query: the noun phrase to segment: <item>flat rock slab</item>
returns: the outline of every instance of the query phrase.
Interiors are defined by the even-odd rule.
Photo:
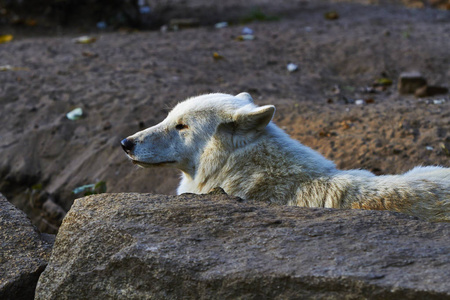
[[[267,298],[290,299],[363,299],[450,299],[450,223],[428,223],[399,213],[376,211],[321,209],[266,205],[218,194],[170,196],[135,194],[105,194],[77,199],[64,220],[59,232],[49,264],[40,277],[36,292],[36,299],[190,299],[262,299]]]
[[[49,259],[53,242],[50,235],[41,235],[31,223],[25,213],[16,208],[0,193],[0,299],[33,299],[38,278],[45,268]]]

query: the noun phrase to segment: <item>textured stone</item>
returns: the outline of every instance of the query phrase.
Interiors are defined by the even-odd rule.
[[[49,259],[54,238],[52,235],[41,235],[24,213],[16,208],[4,197],[0,193],[0,299],[33,299],[36,285],[40,274],[45,268]]]
[[[414,94],[416,90],[426,85],[427,83],[426,79],[424,78],[420,72],[405,72],[400,74],[398,84],[398,89],[401,94]]]
[[[294,299],[450,299],[450,223],[428,223],[402,214],[383,211],[344,210],[279,206],[249,202],[217,193],[213,195],[199,195],[185,194],[177,197],[145,194],[103,194],[77,199],[62,224],[47,268],[40,277],[35,299]]]

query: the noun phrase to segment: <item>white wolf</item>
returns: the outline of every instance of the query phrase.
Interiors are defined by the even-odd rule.
[[[177,193],[206,193],[216,187],[221,187],[226,193],[248,199],[308,207],[349,208],[386,210],[399,211],[432,221],[450,221],[450,168],[436,167],[417,167],[402,175],[376,176],[369,171],[359,170],[338,170],[333,163],[311,149],[292,139],[271,121],[276,109],[272,104],[260,107],[254,104],[251,96],[247,93],[242,93],[235,96],[217,93],[204,95],[192,98],[178,104],[160,124],[144,130],[122,140],[121,145],[133,163],[143,167],[175,167],[182,171],[182,178]]]

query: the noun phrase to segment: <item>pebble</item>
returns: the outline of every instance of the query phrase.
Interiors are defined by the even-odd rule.
[[[75,109],[67,113],[66,116],[69,120],[76,120],[80,119],[83,115],[83,110],[80,108],[75,108]]]
[[[294,72],[298,70],[298,65],[297,65],[293,63],[289,63],[287,66],[287,70],[290,72]]]
[[[242,35],[253,35],[254,31],[253,33],[253,30],[248,27],[244,27],[242,31]]]
[[[433,102],[433,104],[440,105],[440,104],[444,104],[445,103],[445,99],[434,99]]]
[[[228,22],[218,22],[220,23],[216,23],[215,26],[216,29],[219,29],[228,27]]]
[[[363,105],[367,102],[366,101],[362,99],[357,99],[359,100],[355,100],[355,104],[358,105]]]

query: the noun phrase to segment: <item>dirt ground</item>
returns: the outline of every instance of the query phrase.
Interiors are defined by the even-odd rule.
[[[81,194],[72,194],[75,187],[105,181],[107,192],[144,192],[174,194],[179,176],[178,171],[163,169],[139,169],[128,161],[118,142],[127,136],[161,121],[173,105],[187,97],[210,92],[238,93],[246,91],[251,93],[257,104],[273,104],[278,108],[274,121],[294,138],[315,149],[344,169],[363,168],[380,175],[404,172],[417,165],[440,165],[450,167],[450,94],[418,98],[413,95],[400,95],[397,88],[398,77],[404,71],[420,71],[431,85],[450,88],[450,11],[428,7],[416,10],[388,1],[379,4],[319,1],[283,1],[271,10],[266,1],[253,0],[243,5],[248,8],[262,6],[265,16],[277,16],[276,20],[256,21],[244,24],[236,21],[226,28],[218,29],[208,25],[174,31],[122,31],[93,34],[98,39],[92,44],[74,44],[75,34],[44,36],[17,35],[12,42],[0,44],[0,66],[12,66],[0,72],[0,191],[13,203],[27,213],[42,231],[55,232],[64,213]],[[231,1],[228,7],[220,7],[213,16],[220,22],[237,18]],[[65,114],[78,106],[85,112],[81,119],[72,121]],[[252,28],[255,39],[242,41],[238,39],[245,27]],[[392,79],[392,85],[374,87],[374,82],[382,78]],[[287,63],[298,64],[298,71],[287,72]],[[339,18],[330,20],[323,15],[335,11]],[[194,10],[208,1],[192,1]],[[215,51],[221,58],[213,57]]]

